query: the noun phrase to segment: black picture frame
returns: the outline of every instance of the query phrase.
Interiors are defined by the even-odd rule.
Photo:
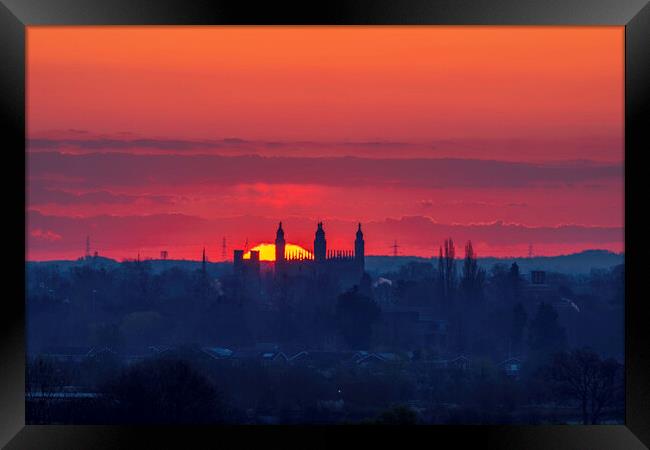
[[[646,201],[641,194],[637,202],[631,202],[634,192],[642,192],[643,152],[650,149],[647,129],[650,124],[650,6],[647,0],[418,0],[399,2],[387,0],[262,3],[209,0],[0,0],[0,114],[4,161],[5,239],[6,283],[13,289],[4,289],[0,322],[0,444],[9,449],[40,448],[128,448],[159,443],[165,448],[183,445],[201,439],[212,445],[224,445],[224,437],[238,439],[237,445],[245,447],[252,436],[268,446],[293,441],[307,445],[335,445],[352,433],[387,444],[411,442],[415,445],[438,446],[442,438],[459,448],[474,444],[497,448],[530,449],[635,449],[650,446],[650,346],[648,342],[649,309],[644,298],[645,279],[643,224],[641,207]],[[237,427],[145,428],[105,426],[25,426],[24,383],[25,364],[24,313],[25,241],[18,238],[25,235],[25,191],[18,188],[21,177],[25,180],[25,27],[32,25],[135,25],[300,24],[369,25],[376,24],[441,25],[625,25],[625,209],[626,293],[626,409],[625,426],[425,426],[406,429],[371,427],[254,427]]]

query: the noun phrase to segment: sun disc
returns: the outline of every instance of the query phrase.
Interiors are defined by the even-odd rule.
[[[271,243],[260,243],[244,254],[244,259],[250,259],[250,251],[260,251],[260,261],[275,261],[275,245]],[[287,243],[285,246],[285,258],[292,254],[298,255],[299,257],[310,258],[312,257],[312,253],[304,248],[296,244]]]

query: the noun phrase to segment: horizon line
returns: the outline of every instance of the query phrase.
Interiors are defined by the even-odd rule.
[[[589,252],[601,252],[618,256],[625,256],[625,251],[617,252],[605,249],[593,248],[595,249],[588,249],[577,252],[552,255],[516,256],[493,256],[489,255],[476,257],[477,260],[486,259],[495,259],[499,260],[518,259],[529,260],[543,258],[553,258],[580,255]],[[428,257],[424,256],[410,255],[369,254],[364,257],[407,258],[412,258],[430,260],[438,259],[438,256],[433,255]],[[25,259],[25,263],[71,262],[78,262],[87,259],[93,259],[95,256],[82,256],[75,259],[56,259],[34,260]],[[194,262],[201,263],[202,261],[201,257],[194,259],[187,259],[183,258],[177,259],[170,258],[166,259],[147,257],[141,257],[140,261]],[[137,256],[130,258],[126,257],[118,259],[100,255],[96,257],[113,261],[117,263],[137,261]],[[213,260],[215,261],[206,260],[207,263],[215,264],[218,263],[233,263],[231,258],[224,260]],[[464,260],[465,256],[458,256],[454,260]],[[275,263],[275,261],[264,261],[259,262],[266,263]]]

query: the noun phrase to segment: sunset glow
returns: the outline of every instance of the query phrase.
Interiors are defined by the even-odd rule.
[[[596,248],[623,252],[624,208],[623,173],[624,27],[444,27],[440,26],[396,27],[233,27],[31,26],[27,28],[27,259],[36,260],[75,258],[84,253],[86,236],[90,236],[92,251],[117,259],[168,250],[171,258],[199,259],[204,243],[213,259],[232,259],[232,249],[244,249],[244,242],[272,242],[278,221],[286,222],[287,236],[301,251],[313,241],[316,222],[324,221],[332,248],[351,248],[357,223],[363,222],[368,255],[391,255],[393,242],[398,241],[400,255],[435,256],[442,241],[450,236],[460,243],[472,239],[476,251],[483,256],[524,256],[532,246],[535,255],[558,255]],[[274,258],[273,244],[260,244],[262,261]]]

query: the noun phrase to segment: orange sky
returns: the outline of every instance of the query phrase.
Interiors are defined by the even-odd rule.
[[[477,251],[523,253],[535,239],[548,254],[595,247],[622,250],[623,183],[624,27],[409,27],[27,27],[27,106],[29,146],[28,207],[32,215],[28,255],[34,258],[68,257],[81,247],[83,229],[101,236],[100,215],[130,221],[132,230],[143,230],[143,216],[175,214],[215,222],[214,234],[189,228],[173,245],[167,232],[147,244],[152,248],[176,245],[186,258],[204,243],[218,242],[224,234],[235,245],[256,231],[240,232],[247,216],[263,217],[272,222],[293,216],[304,244],[309,246],[312,220],[376,223],[375,254],[389,253],[392,239],[403,239],[406,253],[429,255],[444,235],[427,236],[426,246],[404,218],[419,217],[450,227],[505,222],[535,229],[529,238],[516,238],[508,245],[485,230],[476,231]],[[620,238],[598,236],[581,243],[552,231],[567,224],[620,229]],[[114,256],[135,251],[136,244],[107,235],[100,250]],[[345,180],[331,181],[309,173],[323,166],[345,175]],[[242,159],[242,169],[218,172],[237,158],[252,154],[273,160]],[[514,170],[492,165],[477,167],[476,159],[522,164]],[[366,171],[351,168],[349,157],[375,160]],[[413,177],[408,174],[427,166],[442,184],[427,181],[427,169]],[[265,169],[278,162],[291,175],[285,177]],[[457,159],[452,174],[434,160]],[[404,228],[392,230],[387,221],[402,220]],[[229,228],[222,221],[235,217],[242,222]],[[393,157],[405,162],[394,171]],[[273,229],[258,232],[272,238]],[[129,167],[139,171],[129,179]]]
[[[418,141],[451,138],[544,138],[549,132],[554,138],[621,133],[623,105],[623,27],[354,27],[28,27],[30,130],[80,128],[100,132],[136,132],[141,134],[192,137],[243,136],[249,139],[307,139],[311,140],[378,139]]]

